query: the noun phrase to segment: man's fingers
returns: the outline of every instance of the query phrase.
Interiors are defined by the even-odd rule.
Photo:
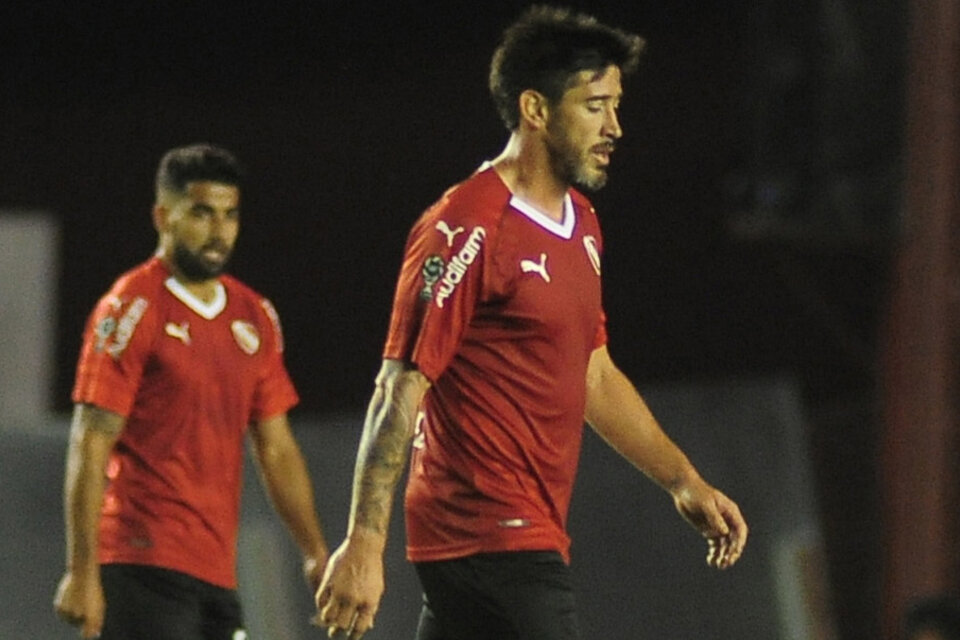
[[[710,566],[721,569],[724,569],[732,565],[736,560],[737,554],[730,536],[721,536],[708,539],[708,549],[707,562]]]
[[[376,611],[365,609],[357,616],[352,630],[349,637],[350,640],[360,640],[361,637],[373,627],[373,622]]]
[[[81,637],[85,639],[98,638],[101,631],[101,625],[94,621],[89,619],[84,623],[81,634]]]
[[[327,627],[329,637],[333,638],[335,634],[340,631],[344,632],[345,637],[349,637],[352,632],[359,617],[358,610],[359,608],[352,603],[345,600],[332,597],[327,605],[320,613],[321,623]]]
[[[318,612],[322,611],[330,601],[331,592],[331,588],[321,584],[315,594],[315,604]]]

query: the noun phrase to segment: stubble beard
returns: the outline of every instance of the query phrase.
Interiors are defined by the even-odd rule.
[[[550,157],[553,173],[567,184],[587,191],[594,192],[600,190],[606,185],[608,177],[605,167],[599,167],[591,171],[589,167],[590,161],[590,149],[582,152],[568,142],[564,136],[553,136],[547,139],[547,147]]]
[[[227,251],[224,260],[220,262],[212,262],[197,253],[192,252],[180,243],[174,246],[172,261],[181,274],[190,281],[199,282],[215,278],[223,273],[229,260],[231,252]]]

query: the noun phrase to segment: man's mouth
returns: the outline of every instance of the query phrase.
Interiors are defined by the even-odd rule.
[[[610,157],[614,149],[614,144],[605,143],[593,146],[591,149],[591,154],[598,159],[599,163],[605,166],[610,163]]]
[[[224,260],[228,254],[228,250],[224,247],[220,245],[208,245],[202,249],[201,254],[205,259],[216,262],[220,262]]]

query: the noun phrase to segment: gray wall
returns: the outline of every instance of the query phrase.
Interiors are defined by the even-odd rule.
[[[570,520],[575,577],[585,637],[624,639],[748,638],[789,640],[832,637],[817,608],[823,587],[818,558],[818,537],[800,406],[795,389],[788,379],[711,382],[694,386],[652,388],[643,393],[661,421],[708,478],[739,502],[752,527],[750,543],[741,563],[727,573],[710,570],[704,565],[705,543],[677,517],[668,498],[588,432]],[[6,424],[0,431],[0,566],[4,587],[0,592],[0,640],[27,638],[75,638],[75,633],[52,614],[51,599],[63,565],[62,478],[67,419],[60,416],[41,425]],[[265,501],[252,468],[248,465],[239,572],[251,639],[324,637],[310,627],[311,597],[302,580],[294,547]],[[359,418],[349,417],[316,420],[294,415],[297,432],[311,468],[329,542],[338,544],[344,533]],[[394,518],[387,560],[387,590],[376,627],[368,638],[412,638],[421,597],[412,569],[403,559],[402,517]]]

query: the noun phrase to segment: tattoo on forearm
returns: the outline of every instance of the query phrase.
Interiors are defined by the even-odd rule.
[[[354,485],[355,507],[355,524],[386,535],[395,488],[408,458],[413,422],[410,408],[405,405],[404,393],[381,394],[379,410],[371,409],[368,427],[362,442]],[[392,400],[385,399],[388,394]]]

